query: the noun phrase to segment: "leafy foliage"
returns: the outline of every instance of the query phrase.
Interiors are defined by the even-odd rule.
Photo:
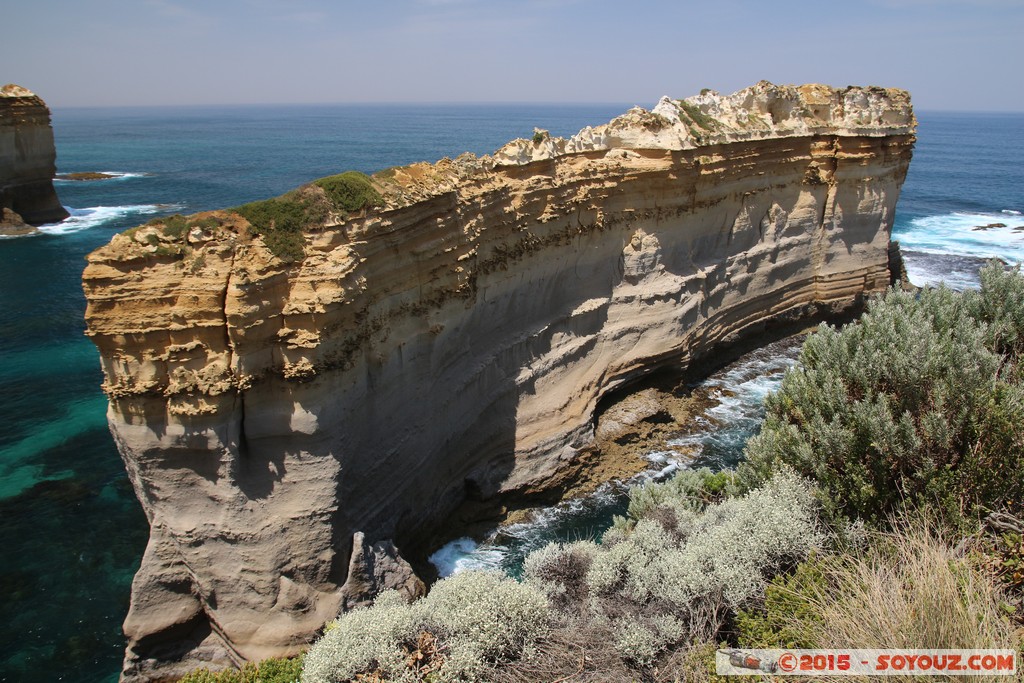
[[[547,631],[549,620],[547,601],[538,590],[498,574],[482,572],[464,572],[437,583],[426,597],[409,606],[394,591],[383,594],[372,607],[353,611],[340,617],[335,627],[317,641],[307,655],[303,683],[331,683],[349,680],[362,673],[370,673],[392,680],[423,680],[426,675],[437,681],[471,680],[490,663],[520,655],[524,649]],[[424,666],[416,654],[424,652],[424,642],[437,642],[430,650],[439,654]]]
[[[710,504],[721,502],[726,498],[736,495],[739,491],[734,472],[727,469],[714,474],[708,467],[697,470],[682,470],[666,482],[649,484],[630,490],[630,502],[627,510],[628,520],[620,518],[615,522],[617,526],[627,525],[654,514],[657,509],[666,506],[681,506],[694,512],[702,511]]]
[[[349,171],[344,173],[319,179],[313,183],[322,188],[326,193],[328,198],[337,210],[350,213],[357,212],[371,206],[378,206],[383,202],[383,198],[374,187],[370,178],[364,174],[356,171]]]
[[[188,226],[188,222],[186,218],[178,213],[162,220],[164,225],[163,231],[164,235],[170,238],[175,239],[181,238],[184,234]]]
[[[341,174],[320,179],[276,198],[252,202],[232,209],[245,218],[262,238],[268,249],[277,257],[286,261],[300,260],[304,256],[305,232],[321,228],[333,212],[344,216],[382,203],[383,199],[373,186],[369,177],[359,172],[350,171]]]
[[[293,683],[299,681],[303,665],[304,655],[292,658],[275,658],[264,660],[258,663],[247,663],[241,670],[231,669],[213,672],[208,669],[199,669],[191,672],[181,679],[179,683]]]
[[[301,259],[304,253],[304,243],[303,230],[317,218],[322,218],[319,213],[315,214],[310,202],[294,192],[275,198],[250,203],[235,208],[234,211],[245,218],[262,237],[268,249],[282,260],[293,261]]]
[[[551,597],[555,608],[581,618],[610,624],[615,632],[615,646],[623,657],[638,666],[648,666],[663,650],[683,642],[700,642],[716,635],[729,613],[760,594],[771,575],[803,557],[820,542],[812,495],[806,484],[791,472],[782,472],[761,488],[740,497],[705,503],[693,494],[707,486],[715,487],[726,479],[704,472],[680,475],[684,483],[649,486],[633,494],[635,519],[630,523],[621,523],[605,537],[603,545],[582,543],[543,549],[529,556],[525,566],[527,581],[537,584]]]
[[[811,596],[828,594],[830,584],[825,573],[827,559],[815,554],[796,566],[793,572],[780,574],[772,579],[766,589],[762,605],[739,610],[736,625],[740,647],[751,648],[813,648],[815,644],[815,634],[820,630],[821,620],[811,600]]]
[[[175,214],[170,216],[154,219],[146,223],[147,226],[161,226],[163,236],[174,241],[183,239],[188,230],[195,227],[199,227],[203,229],[212,229],[220,226],[220,222],[215,217],[209,216],[199,219],[186,217],[180,214]],[[134,228],[124,233],[132,234],[139,229]]]
[[[704,113],[699,106],[690,103],[684,100],[680,100],[679,105],[680,111],[684,114],[699,127],[707,131],[712,131],[718,128],[718,121],[713,117]]]
[[[745,484],[754,486],[785,464],[822,485],[826,509],[834,516],[859,517],[881,525],[896,510],[909,503],[934,505],[950,519],[962,519],[1024,495],[1024,385],[1021,381],[1018,355],[1024,335],[1024,277],[994,264],[983,269],[981,291],[958,294],[945,289],[927,290],[917,294],[893,290],[870,304],[862,319],[840,331],[829,326],[808,338],[801,353],[801,366],[787,373],[779,392],[769,397],[762,432],[747,443],[747,461],[739,469]]]

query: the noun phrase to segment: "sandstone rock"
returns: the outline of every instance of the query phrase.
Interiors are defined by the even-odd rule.
[[[821,311],[846,311],[889,284],[889,240],[897,197],[911,158],[915,123],[905,91],[761,84],[728,96],[706,93],[684,101],[663,99],[653,112],[638,109],[572,137],[515,141],[490,157],[468,156],[388,170],[373,178],[384,205],[329,222],[306,235],[304,259],[287,263],[274,256],[240,216],[222,213],[196,242],[188,228],[176,242],[162,230],[118,236],[91,255],[84,276],[89,334],[100,350],[110,426],[153,531],[133,591],[126,678],[145,679],[160,667],[141,669],[177,641],[176,658],[202,660],[214,647],[241,659],[293,654],[343,607],[353,534],[365,533],[364,547],[390,538],[416,561],[427,548],[420,547],[467,498],[484,500],[539,491],[581,465],[595,438],[594,413],[601,399],[668,363],[687,365],[771,323]],[[184,637],[160,610],[163,602],[177,610],[187,596],[193,636]],[[175,576],[174,592],[150,577]],[[378,551],[363,551],[367,568]]]
[[[22,236],[39,232],[37,228],[26,223],[20,215],[11,209],[3,206],[0,210],[0,236]]]
[[[649,388],[632,395],[617,403],[601,415],[595,433],[596,439],[609,439],[625,432],[642,422],[659,416],[665,412],[658,393],[655,389]]]
[[[384,590],[396,590],[409,602],[426,594],[426,585],[415,573],[412,567],[399,554],[393,543],[388,539],[371,544],[366,542],[364,534],[357,532],[353,537],[353,548],[347,580],[341,589],[342,597],[341,607],[343,611],[370,604]]]
[[[0,207],[17,213],[26,224],[37,225],[61,221],[68,216],[57,196],[52,183],[56,170],[56,154],[49,110],[41,99],[29,90],[13,84],[0,87]]]
[[[889,246],[888,255],[888,264],[890,276],[890,286],[898,286],[907,291],[911,291],[916,289],[910,280],[906,267],[905,261],[898,241],[892,241]]]

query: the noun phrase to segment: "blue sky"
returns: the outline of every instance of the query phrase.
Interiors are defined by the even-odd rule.
[[[5,26],[0,44],[0,82],[14,82],[35,90],[52,106],[345,102],[607,102],[652,106],[663,93],[684,98],[707,86],[726,93],[757,82],[880,85],[910,89],[918,109],[1024,111],[1024,0],[870,0],[841,2],[781,0],[616,0],[117,0],[11,0],[2,11]]]

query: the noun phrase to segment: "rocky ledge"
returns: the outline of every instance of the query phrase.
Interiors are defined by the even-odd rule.
[[[907,92],[892,89],[777,86],[763,82],[729,96],[709,92],[684,100],[662,99],[652,111],[636,108],[605,125],[562,139],[540,131],[491,155],[332,177],[268,202],[188,218],[176,217],[133,229],[91,254],[84,276],[89,334],[101,351],[110,426],[151,526],[150,540],[132,589],[125,680],[154,680],[199,664],[223,665],[301,650],[344,604],[356,604],[377,575],[415,595],[421,588],[398,553],[415,562],[438,527],[464,503],[543,493],[591,457],[599,402],[663,365],[704,363],[714,349],[762,333],[769,324],[815,313],[848,311],[889,284],[889,239],[898,195],[910,161],[916,124]]]
[[[63,220],[68,214],[59,201],[52,182],[56,169],[56,154],[49,110],[41,99],[29,90],[9,83],[0,89],[0,235],[20,235],[35,232],[34,226]]]

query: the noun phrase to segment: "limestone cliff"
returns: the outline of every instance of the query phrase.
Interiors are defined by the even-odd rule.
[[[306,187],[282,201],[304,205],[308,223],[296,246],[280,229],[286,219],[256,229],[237,213],[221,212],[137,228],[91,254],[84,276],[89,333],[101,352],[110,426],[152,527],[150,541],[133,586],[124,677],[150,680],[204,660],[221,663],[296,652],[340,609],[354,533],[362,545],[392,538],[400,550],[414,548],[465,499],[540,490],[571,468],[594,437],[594,411],[602,397],[664,363],[690,363],[719,345],[759,331],[769,321],[849,308],[889,284],[888,248],[895,204],[911,158],[915,122],[907,92],[885,89],[775,86],[765,82],[731,95],[709,92],[681,101],[664,98],[652,111],[636,108],[607,124],[561,140],[540,131],[487,157],[464,157],[380,172],[358,207],[325,201],[326,184]]]
[[[54,191],[52,180],[56,171],[55,163],[56,155],[49,111],[44,102],[31,91],[12,84],[0,87],[0,234],[31,231],[31,226],[60,221],[68,216]]]

